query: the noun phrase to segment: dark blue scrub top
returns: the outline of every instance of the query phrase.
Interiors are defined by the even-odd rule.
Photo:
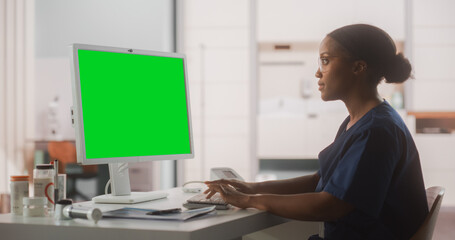
[[[334,141],[319,154],[320,168],[319,173],[321,177],[315,192],[324,191],[353,205],[355,209],[346,216],[333,222],[325,222],[325,239],[409,239],[423,222],[428,212],[425,190],[419,157],[415,144],[409,131],[399,115],[385,100],[366,114],[346,132],[346,127],[349,121],[349,117],[342,123]]]

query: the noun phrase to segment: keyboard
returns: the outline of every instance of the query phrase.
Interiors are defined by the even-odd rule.
[[[203,193],[200,193],[188,199],[186,203],[183,204],[183,206],[189,209],[193,209],[211,206],[216,206],[214,207],[218,210],[224,210],[229,208],[229,204],[228,204],[224,201],[219,193],[214,194],[210,199],[205,198],[207,195]]]

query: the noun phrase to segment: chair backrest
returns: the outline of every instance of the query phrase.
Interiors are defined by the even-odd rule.
[[[441,204],[445,191],[444,187],[434,186],[426,189],[427,200],[428,204],[429,212],[424,222],[417,231],[411,239],[412,240],[431,240],[433,235],[434,230],[437,218]]]
[[[77,156],[75,144],[69,141],[49,141],[48,144],[48,150],[49,154],[52,159],[57,159],[60,161],[59,168],[59,172],[66,172],[66,165],[74,165],[80,168],[77,164]],[[86,165],[82,167],[84,172],[92,173],[97,171],[97,165]]]
[[[52,160],[57,159],[60,161],[59,168],[59,172],[64,172],[67,164],[76,163],[77,163],[76,149],[73,143],[72,143],[68,141],[50,141],[47,146],[49,154]]]

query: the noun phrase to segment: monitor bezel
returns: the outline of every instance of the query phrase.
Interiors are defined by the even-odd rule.
[[[75,44],[70,45],[70,59],[72,86],[73,104],[71,111],[76,142],[75,142],[77,154],[77,162],[84,165],[105,164],[116,163],[139,162],[161,160],[170,160],[189,159],[194,158],[194,147],[192,127],[190,101],[186,58],[184,54],[135,49],[93,45],[75,43]],[[186,93],[190,147],[190,154],[159,155],[130,157],[100,158],[86,159],[84,127],[80,83],[79,67],[78,54],[78,50],[88,50],[120,53],[166,57],[179,58],[183,60],[184,78]]]

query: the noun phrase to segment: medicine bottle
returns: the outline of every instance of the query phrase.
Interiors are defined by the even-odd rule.
[[[23,216],[26,217],[43,217],[48,215],[48,209],[47,204],[48,202],[46,197],[27,197],[23,198]]]
[[[23,198],[25,197],[29,197],[29,178],[28,174],[23,176],[11,176],[10,179],[11,202],[11,213],[14,214],[18,215],[22,215],[23,211]]]
[[[45,197],[47,200],[47,205],[49,213],[52,214],[54,207],[54,179],[55,173],[54,168],[52,164],[38,164],[33,172],[34,192],[34,197]]]

